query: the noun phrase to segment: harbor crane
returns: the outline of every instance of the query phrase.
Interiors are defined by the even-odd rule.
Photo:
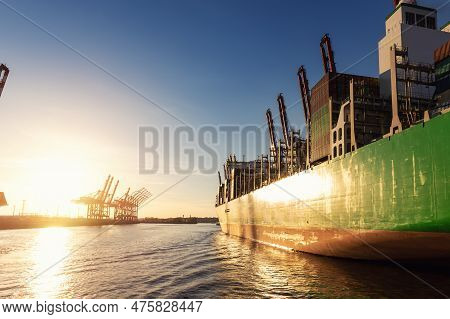
[[[127,192],[120,198],[114,201],[114,220],[121,222],[130,222],[137,221],[138,217],[138,212],[139,208],[145,201],[149,199],[152,195],[146,188],[142,188],[130,194],[130,188],[128,188]]]
[[[1,96],[9,74],[9,68],[7,67],[3,64],[1,64],[0,67],[0,98]],[[8,204],[6,198],[3,192],[0,192],[0,207],[9,205]]]
[[[94,193],[84,196],[73,202],[78,204],[82,204],[87,206],[87,219],[110,219],[110,210],[116,205],[113,203],[114,197],[119,183],[118,179],[116,182],[113,190],[110,194],[110,190],[114,179],[110,174],[106,180],[104,184],[103,188]]]
[[[6,83],[7,77],[8,79],[9,72],[10,72],[8,67],[5,66],[7,65],[1,64],[0,67],[0,98],[1,96]]]

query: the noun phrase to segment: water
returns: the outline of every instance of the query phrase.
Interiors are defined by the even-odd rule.
[[[0,298],[7,298],[431,298],[442,297],[439,293],[405,271],[390,263],[375,263],[340,260],[280,250],[222,234],[216,225],[159,225],[142,224],[119,226],[83,227],[0,231]],[[445,294],[450,295],[450,271],[445,268],[411,268],[415,274]]]

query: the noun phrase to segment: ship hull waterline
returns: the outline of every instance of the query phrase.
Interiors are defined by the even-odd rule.
[[[450,234],[376,230],[362,231],[331,229],[309,229],[305,230],[286,227],[251,225],[222,224],[222,231],[230,235],[255,241],[264,244],[295,251],[331,257],[365,260],[388,261],[405,261],[418,262],[425,261],[450,262]]]

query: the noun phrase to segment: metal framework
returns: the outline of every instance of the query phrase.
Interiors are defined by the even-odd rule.
[[[111,210],[115,205],[113,201],[119,183],[118,179],[111,193],[110,194],[111,187],[114,179],[110,174],[106,180],[104,184],[103,188],[94,193],[84,196],[79,199],[74,201],[75,203],[82,204],[87,206],[87,219],[109,219]]]
[[[1,64],[0,67],[0,98],[1,96],[6,83],[7,77],[8,79],[9,72],[9,68],[7,67],[3,64]]]
[[[300,92],[302,101],[305,120],[306,134],[306,166],[309,167],[310,165],[310,155],[311,125],[311,95],[309,87],[309,84],[305,67],[302,65],[297,72],[299,83]]]
[[[400,132],[417,122],[423,120],[424,112],[430,109],[433,104],[433,95],[430,88],[435,88],[435,70],[434,65],[413,63],[409,60],[408,52],[408,48],[400,48],[395,45],[391,47],[391,79],[392,101],[392,121],[390,131],[390,135]]]
[[[9,205],[8,204],[7,201],[3,192],[0,192],[0,207],[5,206]]]
[[[150,192],[146,188],[142,188],[130,194],[130,187],[127,191],[120,199],[115,200],[114,205],[114,220],[121,222],[130,222],[137,221],[138,215],[139,206],[152,196]]]
[[[325,74],[326,73],[335,73],[336,71],[336,67],[334,57],[334,53],[332,49],[331,42],[331,40],[328,34],[325,34],[322,39],[320,44],[322,59]]]
[[[283,139],[277,142],[271,109],[266,110],[266,117],[269,130],[269,139],[270,144],[269,151],[269,155],[260,155],[255,161],[237,161],[235,154],[229,156],[224,166],[224,184],[219,174],[219,185],[218,194],[216,197],[216,205],[220,205],[227,202],[249,193],[284,177],[298,172],[306,168],[306,141],[300,138],[300,132],[293,131],[289,127],[285,104],[283,96],[280,94],[277,98],[280,114],[280,119],[283,132]]]
[[[0,98],[1,96],[9,74],[9,69],[3,64],[1,64],[0,67]],[[7,206],[8,204],[6,200],[5,196],[3,192],[0,192],[0,207],[3,206]]]
[[[286,147],[290,147],[290,143],[289,132],[290,131],[288,121],[286,110],[286,108],[283,95],[279,93],[277,100],[279,108],[279,112],[282,130],[283,133],[284,143]]]
[[[392,101],[380,96],[380,83],[378,78],[337,73],[330,37],[326,34],[321,40],[320,45],[325,76],[310,90],[305,67],[301,66],[297,73],[307,132],[306,141],[302,139],[300,133],[293,130],[289,125],[284,98],[280,93],[277,99],[283,138],[277,141],[271,109],[266,111],[270,142],[269,155],[261,155],[253,162],[237,161],[235,155],[230,155],[224,166],[224,181],[219,177],[219,189],[216,201],[217,206],[233,200],[285,177],[291,175],[354,151],[374,141],[393,134],[422,120],[434,115],[426,111],[437,111],[437,105],[433,98],[435,79],[435,66],[411,63],[408,57],[408,50],[395,47],[391,50],[391,71]]]
[[[278,148],[277,143],[275,130],[274,126],[272,113],[270,109],[270,107],[266,112],[267,126],[268,124],[270,143],[270,154],[272,158],[276,161],[277,161],[278,155]]]

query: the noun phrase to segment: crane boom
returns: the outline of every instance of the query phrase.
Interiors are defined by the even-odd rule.
[[[0,98],[1,96],[9,74],[9,68],[7,67],[3,64],[1,64],[0,67]]]
[[[111,175],[108,175],[108,176],[103,187],[101,191],[98,192],[97,197],[98,200],[101,200],[103,197],[109,183],[109,181],[111,177]]]
[[[111,194],[110,198],[108,203],[111,204],[115,195],[119,182],[119,180],[117,180],[113,191]]]
[[[106,201],[111,187],[114,177],[111,177],[110,179],[106,190],[103,194],[101,198],[101,201],[105,203]]]
[[[305,67],[303,65],[299,68],[298,73],[298,75],[300,91],[303,104],[303,109],[305,118],[305,122],[308,124],[310,121],[311,106],[310,91]]]
[[[320,45],[323,64],[324,70],[326,74],[329,73],[335,73],[336,71],[336,67],[334,57],[334,55],[331,44],[331,40],[328,34],[325,34],[322,39]]]
[[[289,126],[286,112],[286,108],[283,95],[279,93],[277,100],[279,107],[280,118],[282,127],[284,140],[287,147],[290,147],[289,130]]]
[[[274,149],[275,154],[277,154],[277,145],[276,138],[273,121],[272,113],[270,109],[266,110],[267,125],[268,123],[270,142],[270,146],[273,151]]]

